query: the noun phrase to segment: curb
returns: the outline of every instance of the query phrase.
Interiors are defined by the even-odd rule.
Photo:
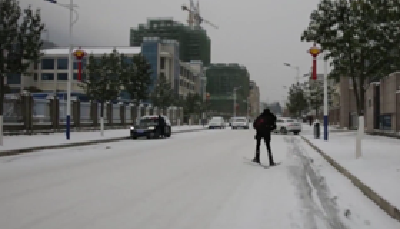
[[[79,142],[69,143],[57,145],[41,146],[30,147],[18,149],[8,150],[4,151],[0,151],[0,157],[11,156],[13,156],[22,154],[31,153],[37,151],[45,150],[58,149],[73,147],[82,146],[93,145],[102,143],[106,143],[119,141],[131,139],[129,138],[131,137],[128,136],[124,137],[118,137],[103,139],[94,140]],[[200,128],[198,129],[179,130],[171,132],[174,134],[185,133],[200,131],[206,129]]]
[[[343,175],[349,179],[356,187],[360,189],[361,192],[381,208],[385,212],[390,216],[396,220],[400,222],[400,210],[391,204],[389,202],[379,195],[368,186],[366,185],[360,180],[352,174],[346,169],[329,156],[303,136],[300,137],[315,150],[338,171]]]

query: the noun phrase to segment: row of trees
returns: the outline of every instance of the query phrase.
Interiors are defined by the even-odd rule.
[[[38,62],[40,58],[40,49],[43,44],[41,40],[41,35],[44,29],[44,25],[41,21],[40,12],[39,10],[34,10],[29,7],[23,10],[21,8],[18,1],[14,0],[0,0],[0,83],[0,120],[3,115],[4,94],[11,89],[4,84],[6,75],[13,73],[18,73],[28,75],[30,74],[28,70],[32,62]],[[0,136],[0,146],[2,143],[2,136]],[[0,128],[2,128],[2,123],[0,123]]]
[[[309,27],[301,34],[301,41],[314,42],[320,45],[324,53],[326,58],[331,60],[333,69],[329,76],[339,81],[341,76],[350,77],[353,85],[358,117],[358,131],[356,143],[356,157],[361,157],[361,141],[364,130],[365,96],[367,85],[372,79],[379,79],[392,73],[400,68],[400,1],[396,0],[387,0],[383,1],[369,0],[321,0],[316,10],[311,13]]]
[[[288,110],[291,115],[299,117],[306,112],[315,111],[316,115],[320,113],[323,106],[324,98],[323,84],[319,81],[315,81],[304,87],[297,85],[293,84],[290,88],[288,94],[288,98],[286,106]],[[329,108],[332,104],[333,88],[329,86],[327,89],[328,101]]]
[[[400,1],[394,0],[381,1],[361,0],[321,0],[316,10],[311,13],[309,27],[301,34],[301,41],[314,42],[320,45],[326,58],[332,61],[331,65],[333,68],[329,76],[339,82],[341,76],[349,77],[353,83],[358,115],[363,117],[365,110],[364,105],[366,84],[372,80],[386,76],[400,68]]]
[[[150,88],[152,84],[151,71],[151,67],[144,57],[140,55],[133,57],[128,57],[114,50],[111,54],[104,54],[100,59],[89,55],[89,62],[83,72],[86,77],[82,81],[80,85],[91,99],[99,101],[103,107],[104,102],[117,99],[120,95],[122,91],[129,93],[134,102],[137,104],[144,100],[150,99],[154,106],[164,108],[170,106],[183,106],[186,114],[191,114],[204,111],[205,105],[199,95],[188,95],[186,99],[181,98],[175,94],[169,81],[163,76],[158,76],[154,88]],[[26,9],[22,10],[17,0],[0,0],[0,23],[1,27],[0,34],[0,116],[3,115],[4,94],[10,92],[10,88],[4,84],[4,79],[8,74],[17,73],[30,76],[29,67],[32,63],[39,63],[41,55],[40,50],[43,45],[41,35],[44,29],[44,25],[41,21],[40,10],[34,10],[29,7]],[[32,87],[27,89],[28,91],[35,92],[39,91]]]
[[[132,57],[128,57],[114,50],[112,54],[105,54],[100,58],[96,58],[92,55],[89,56],[89,62],[87,66],[84,70],[85,77],[82,81],[80,86],[84,89],[86,93],[91,99],[99,101],[101,105],[102,111],[106,101],[111,101],[116,99],[120,96],[121,92],[127,92],[136,105],[139,105],[141,101],[150,99],[153,106],[165,109],[165,108],[172,106],[184,107],[184,113],[188,115],[193,114],[199,114],[205,111],[206,108],[202,98],[197,94],[190,94],[183,98],[179,97],[174,91],[170,81],[165,76],[161,75],[157,76],[157,80],[154,84],[154,88],[150,88],[153,83],[151,77],[152,72],[150,65],[143,56],[139,55]]]

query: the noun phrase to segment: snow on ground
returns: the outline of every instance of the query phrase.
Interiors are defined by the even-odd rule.
[[[329,187],[318,184],[319,176],[314,174],[308,162],[295,150],[294,143],[284,136],[274,135],[272,144],[275,160],[283,165],[266,169],[248,162],[243,157],[251,159],[254,155],[254,133],[250,130],[210,130],[174,135],[170,139],[156,140],[127,140],[118,142],[56,150],[48,150],[35,153],[0,158],[0,220],[2,227],[9,229],[20,229],[24,228],[37,229],[69,228],[101,229],[118,228],[163,229],[167,228],[182,229],[256,229],[260,228],[295,229],[337,229],[340,227],[327,227],[329,223],[335,226],[348,223],[335,203],[330,201]],[[375,215],[364,215],[363,211],[357,212],[362,220],[346,229],[377,228],[372,226],[381,225],[386,229],[399,229],[399,224],[392,226],[390,217],[382,214],[378,208],[363,198],[343,199],[339,192],[338,202],[346,207],[352,204],[370,208]],[[342,180],[334,178],[333,186],[344,186],[340,191],[354,191],[354,187]],[[265,147],[262,147],[261,161],[268,165]],[[365,224],[363,220],[370,220],[371,227]],[[367,205],[356,201],[367,201]]]
[[[95,131],[87,132],[71,132],[71,139],[66,141],[65,133],[44,134],[40,135],[26,135],[8,136],[4,136],[4,142],[3,146],[0,146],[0,152],[2,151],[9,150],[25,148],[41,146],[46,146],[78,142],[82,142],[96,140],[111,138],[125,137],[129,136],[129,129],[118,129],[114,130],[104,130],[104,136],[102,137],[99,130]],[[200,129],[204,126],[192,125],[194,126],[173,126],[172,131],[186,130],[191,129]]]
[[[362,157],[359,159],[355,159],[355,148],[356,132],[330,133],[329,137],[329,141],[325,142],[322,134],[321,139],[314,139],[311,131],[305,130],[303,135],[319,148],[348,170],[352,174],[357,177],[369,187],[398,208],[400,208],[400,140],[386,137],[365,135],[362,144]]]
[[[321,189],[325,189],[330,192],[329,196],[332,202],[337,204],[340,217],[344,223],[348,228],[400,228],[400,223],[389,216],[370,200],[356,187],[352,184],[350,180],[345,177],[334,168],[317,152],[302,140],[299,139],[295,141],[294,150],[306,163],[309,162],[315,174],[320,180]],[[345,214],[346,212],[350,212],[346,218]]]

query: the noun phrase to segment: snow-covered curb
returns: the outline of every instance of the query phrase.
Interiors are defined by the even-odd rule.
[[[102,143],[114,142],[117,141],[126,140],[130,138],[129,136],[125,136],[123,137],[113,137],[102,139],[91,140],[83,141],[53,145],[36,146],[30,147],[26,147],[18,149],[12,149],[1,151],[0,152],[0,157],[6,156],[10,156],[28,153],[34,152],[42,150],[58,149],[72,147],[80,146],[91,145]],[[193,132],[203,130],[206,128],[195,128],[193,129],[185,129],[172,131],[172,133],[182,133]]]
[[[357,187],[370,199],[375,203],[390,216],[400,222],[400,210],[386,200],[381,196],[374,191],[368,186],[366,185],[360,180],[352,174],[346,169],[329,156],[316,146],[309,141],[306,137],[302,136],[300,137],[315,150],[337,170],[346,177]]]

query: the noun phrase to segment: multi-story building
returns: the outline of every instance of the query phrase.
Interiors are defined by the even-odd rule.
[[[396,133],[400,132],[400,72],[395,72],[381,79],[375,79],[365,83],[364,87],[365,89],[365,100],[360,102],[364,103],[365,130],[368,132],[382,131]],[[345,128],[354,129],[358,128],[358,118],[356,100],[354,93],[355,87],[354,89],[352,78],[343,76],[340,79],[340,126]]]
[[[206,85],[207,79],[206,81],[205,71],[206,69],[201,61],[192,60],[190,63],[190,64],[192,71],[200,77],[197,78],[198,82],[196,85],[197,85],[196,90],[205,101],[206,99]]]
[[[160,18],[156,19],[148,19],[146,24],[141,24],[136,28],[131,28],[130,33],[130,46],[141,46],[145,39],[145,37],[158,37],[162,39],[176,40],[180,43],[179,54],[180,60],[184,62],[189,62],[193,60],[200,60],[206,66],[210,64],[211,60],[211,40],[207,35],[206,31],[201,28],[193,29],[181,23],[174,21],[173,18]]]
[[[260,102],[260,112],[261,112],[265,109],[269,108],[269,106],[267,102]]]
[[[141,53],[147,59],[151,66],[153,72],[151,76],[154,83],[149,90],[152,90],[159,75],[163,75],[170,81],[175,93],[183,97],[190,93],[196,93],[200,94],[201,82],[199,72],[189,63],[184,63],[179,60],[179,45],[173,41],[163,41],[155,39],[148,39],[151,41],[143,43],[142,47],[81,47],[88,55],[82,61],[82,68],[86,67],[89,55],[93,55],[96,58],[100,58],[105,54],[110,54],[114,49],[128,57],[132,57]],[[42,50],[42,56],[39,64],[32,65],[30,69],[32,76],[13,74],[7,75],[7,83],[11,88],[13,93],[20,92],[25,88],[31,87],[35,87],[45,92],[65,92],[67,87],[68,73],[68,58],[69,48],[53,48]],[[84,93],[77,78],[77,62],[74,61],[73,79],[71,85],[71,91],[77,93]],[[86,76],[82,73],[83,80]],[[120,96],[124,97],[125,93]]]
[[[207,82],[207,91],[210,95],[210,109],[217,112],[228,113],[233,113],[234,106],[233,102],[234,96],[234,88],[238,88],[236,91],[236,104],[237,114],[244,115],[246,114],[247,100],[249,96],[250,86],[250,78],[249,73],[246,68],[237,64],[213,64],[208,67],[206,72]]]
[[[260,114],[260,93],[259,88],[255,82],[254,81],[250,81],[250,87],[249,106],[249,110],[250,116],[254,117]]]

